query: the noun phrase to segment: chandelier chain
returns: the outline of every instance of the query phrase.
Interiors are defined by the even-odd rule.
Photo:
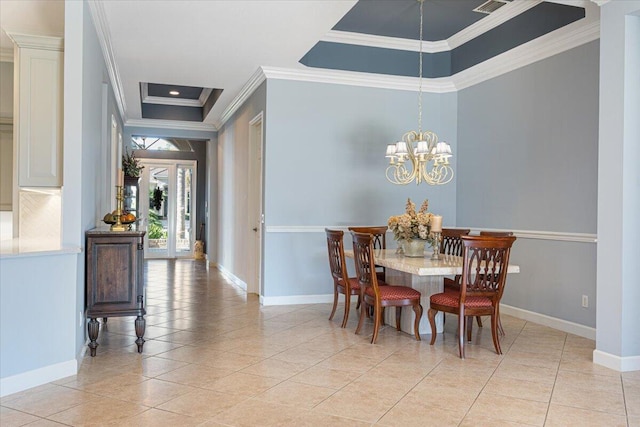
[[[423,52],[422,54],[423,47],[423,10],[424,0],[420,0],[420,17],[419,40],[419,80],[418,103],[418,116],[418,128],[420,135],[422,132],[422,85],[423,63]]]
[[[438,137],[434,132],[422,130],[423,49],[424,5],[425,0],[416,0],[420,2],[419,37],[419,70],[418,103],[418,132],[414,131],[406,132],[400,141],[388,145],[385,157],[389,159],[389,164],[386,171],[387,180],[394,184],[405,185],[411,182],[418,184],[424,182],[430,185],[444,185],[453,179],[454,173],[449,161],[452,154],[450,145],[443,141],[438,142]]]

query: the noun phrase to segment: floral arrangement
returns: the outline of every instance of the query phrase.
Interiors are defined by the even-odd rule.
[[[139,177],[141,172],[144,167],[140,165],[139,161],[134,154],[126,150],[126,153],[122,157],[122,167],[125,176],[135,177]]]
[[[416,212],[416,205],[408,198],[406,205],[406,213],[396,216],[391,216],[388,221],[388,227],[394,234],[395,240],[400,241],[415,239],[420,239],[425,240],[431,244],[435,243],[434,237],[430,232],[430,225],[433,214],[428,211],[428,199],[423,202],[418,212]]]

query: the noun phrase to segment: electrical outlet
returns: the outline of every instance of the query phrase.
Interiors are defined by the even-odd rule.
[[[588,308],[589,305],[588,300],[588,296],[586,295],[582,295],[582,307],[584,308]]]

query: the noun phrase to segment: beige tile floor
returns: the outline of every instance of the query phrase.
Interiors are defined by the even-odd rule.
[[[329,322],[329,304],[261,307],[256,296],[247,295],[201,261],[185,260],[175,261],[147,260],[147,341],[142,355],[136,352],[133,318],[112,318],[101,328],[96,358],[85,357],[77,375],[0,399],[0,426],[106,425],[115,426],[433,426],[640,426],[640,372],[622,374],[591,364],[593,341],[503,315],[506,337],[502,339],[503,356],[495,355],[488,328],[474,328],[474,341],[467,348],[467,360],[459,360],[454,336],[455,316],[448,319],[445,334],[431,347],[426,335],[421,343],[389,326],[382,330],[376,345],[370,345],[371,323],[358,337],[354,333],[356,319],[355,308],[346,329],[339,328],[340,316]]]

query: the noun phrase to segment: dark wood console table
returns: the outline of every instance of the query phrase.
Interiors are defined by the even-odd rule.
[[[137,338],[138,353],[142,352],[144,342],[145,322],[144,316],[146,312],[144,308],[145,291],[144,284],[143,247],[144,231],[110,231],[108,227],[100,227],[86,232],[85,301],[86,314],[88,321],[88,333],[90,341],[89,345],[91,356],[95,356],[98,345],[97,341],[100,325],[97,319],[102,317],[106,323],[108,317],[135,316],[135,330]]]

